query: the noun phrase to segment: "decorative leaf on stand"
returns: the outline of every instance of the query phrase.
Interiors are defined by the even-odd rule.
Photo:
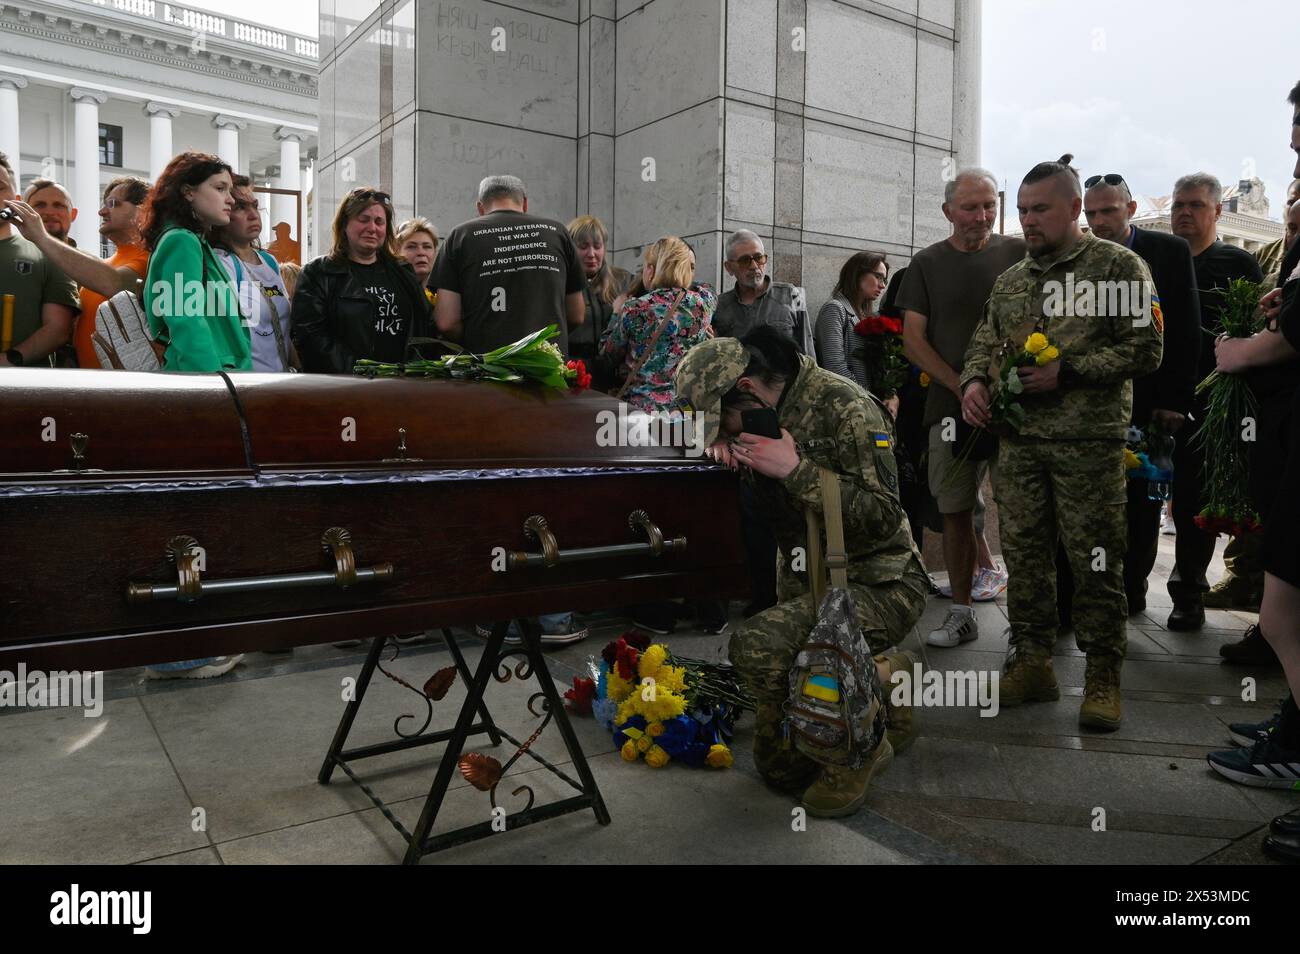
[[[503,775],[501,763],[495,758],[478,753],[471,752],[461,757],[458,762],[458,766],[463,776],[472,786],[481,791],[490,791]]]
[[[457,671],[455,666],[449,666],[434,673],[425,683],[423,689],[424,694],[434,701],[440,701],[445,697],[456,679]]]

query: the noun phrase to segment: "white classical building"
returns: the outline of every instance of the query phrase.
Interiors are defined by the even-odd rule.
[[[98,211],[103,184],[120,175],[136,175],[153,181],[174,154],[190,149],[216,153],[261,186],[285,191],[271,196],[267,226],[289,222],[294,240],[306,235],[303,261],[311,254],[311,191],[317,143],[318,44],[315,39],[156,0],[23,0],[22,4],[0,3],[0,149],[10,157],[24,187],[37,177],[53,178],[68,186],[80,211],[72,233],[82,248],[98,244]]]

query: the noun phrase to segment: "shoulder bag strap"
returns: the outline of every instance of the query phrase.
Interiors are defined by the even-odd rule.
[[[641,357],[629,372],[627,377],[622,386],[614,396],[620,400],[633,383],[637,375],[653,353],[654,348],[670,320],[686,294],[687,289],[682,289],[675,298],[656,328]]]
[[[827,591],[827,568],[831,587],[847,589],[847,554],[843,526],[841,493],[838,475],[826,468],[818,467],[822,501],[822,515],[810,508],[805,510],[807,529],[807,567],[815,606],[820,607]],[[823,557],[820,531],[824,525],[826,532],[826,549]]]

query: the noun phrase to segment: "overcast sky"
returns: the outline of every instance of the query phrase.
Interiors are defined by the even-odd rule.
[[[1300,28],[1295,28],[1291,0],[983,0],[982,163],[1008,182],[1012,195],[1023,174],[1036,162],[1072,152],[1083,175],[1119,171],[1139,194],[1166,195],[1179,175],[1204,169],[1218,176],[1227,185],[1254,174],[1265,181],[1271,217],[1279,220],[1282,200],[1295,161],[1289,147],[1287,92],[1300,77]],[[193,5],[314,37],[318,30],[316,0],[190,0]]]

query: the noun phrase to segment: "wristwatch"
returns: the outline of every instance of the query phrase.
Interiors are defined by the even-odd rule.
[[[20,367],[25,365],[25,361],[23,355],[18,349],[14,348],[5,352],[6,358],[11,365]]]

